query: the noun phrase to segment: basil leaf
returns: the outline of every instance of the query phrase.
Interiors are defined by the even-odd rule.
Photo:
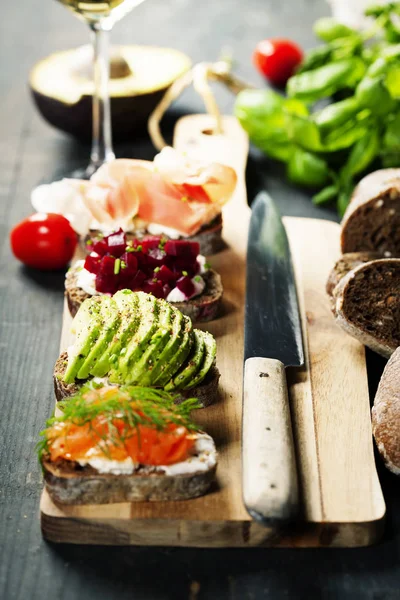
[[[345,178],[349,178],[365,170],[377,155],[378,155],[380,138],[377,127],[367,132],[353,147],[346,163],[342,170],[342,172]]]
[[[295,148],[289,160],[287,168],[287,176],[291,182],[309,187],[322,187],[330,178],[330,172],[327,163],[321,158],[300,148]]]
[[[385,80],[383,76],[378,76],[374,77],[366,76],[360,82],[356,89],[355,95],[360,107],[368,108],[373,112],[374,116],[389,114],[395,108],[396,104],[395,100],[391,96],[385,84]]]
[[[343,37],[358,35],[358,33],[353,29],[339,22],[333,18],[328,17],[324,17],[317,20],[313,28],[315,35],[325,42],[329,42],[334,40],[338,38],[345,38]]]
[[[330,202],[338,196],[338,189],[337,185],[333,184],[323,188],[320,192],[313,196],[312,201],[315,205],[321,205]]]
[[[331,95],[341,89],[355,87],[364,75],[366,68],[364,62],[357,56],[352,58],[344,59],[324,66],[314,70],[305,72],[295,75],[288,80],[287,89],[289,96],[295,97],[306,102],[311,102]]]

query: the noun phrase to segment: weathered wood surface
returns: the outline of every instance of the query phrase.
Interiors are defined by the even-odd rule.
[[[68,170],[81,165],[89,151],[44,124],[34,111],[26,86],[28,74],[35,61],[51,52],[88,42],[87,29],[55,1],[4,2],[0,27],[0,225],[3,236],[0,253],[0,433],[0,597],[9,600],[52,598],[56,600],[86,599],[153,600],[194,598],[243,599],[247,598],[302,599],[325,597],[356,600],[398,597],[398,568],[400,549],[400,494],[398,481],[380,467],[380,475],[388,508],[388,515],[384,541],[376,547],[350,551],[257,549],[204,551],[195,549],[115,548],[51,545],[43,542],[37,520],[42,483],[40,471],[33,451],[37,436],[53,405],[51,377],[53,362],[58,350],[63,300],[63,274],[48,275],[23,269],[12,259],[7,239],[9,228],[30,212],[29,195],[32,186],[61,168]],[[329,5],[323,0],[246,0],[222,0],[215,2],[149,0],[118,25],[113,36],[114,42],[171,45],[188,53],[195,60],[215,60],[224,45],[231,47],[240,73],[254,83],[263,84],[249,62],[255,42],[264,37],[280,35],[291,37],[307,48],[314,44],[310,26],[316,18],[329,13]],[[283,184],[276,167],[256,154],[250,164],[250,191],[255,184],[254,165],[262,169],[262,178],[284,214],[335,219],[334,214],[311,206],[308,194]],[[203,106],[193,93],[188,92],[176,105],[162,127],[168,136],[176,114],[202,111]],[[129,146],[117,149],[119,155],[152,158],[154,151],[149,142],[137,139]],[[370,392],[374,392],[385,362],[369,353]],[[233,100],[227,92],[217,89],[218,100],[224,112],[229,112]]]

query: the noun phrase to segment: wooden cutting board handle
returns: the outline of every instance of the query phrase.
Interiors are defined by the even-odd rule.
[[[242,461],[243,475],[243,497],[246,508],[252,517],[266,524],[278,527],[294,519],[297,515],[298,503],[298,490],[296,465],[285,369],[283,363],[278,360],[257,357],[247,359],[245,363],[243,401]]]

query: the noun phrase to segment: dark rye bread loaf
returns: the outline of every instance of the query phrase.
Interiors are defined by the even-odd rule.
[[[178,402],[194,397],[197,398],[203,409],[216,401],[218,397],[218,386],[220,375],[218,368],[213,365],[205,378],[198,386],[188,390],[179,390],[178,395]],[[59,357],[55,364],[53,377],[56,400],[59,401],[66,399],[77,392],[80,384],[75,383],[69,384],[65,384],[63,380],[67,365],[68,357],[67,352],[63,352]],[[82,379],[82,384],[85,383]]]
[[[332,296],[334,289],[339,282],[347,273],[360,265],[377,259],[384,258],[383,254],[375,252],[355,252],[345,254],[336,262],[328,277],[326,286],[326,290],[329,296]]]
[[[389,357],[400,344],[400,259],[381,259],[362,264],[347,273],[336,286],[333,292],[333,311],[338,324],[346,331],[362,343],[383,356]]]
[[[77,462],[60,459],[52,463],[47,456],[42,460],[42,464],[46,489],[53,500],[61,504],[74,505],[145,501],[171,501],[191,499],[205,494],[214,480],[217,466],[217,453],[213,444],[214,461],[210,462],[205,470],[176,474],[166,474],[154,467],[141,465],[131,474],[119,474],[101,473],[88,465],[82,466]],[[202,462],[208,458],[202,453],[197,456]],[[207,434],[200,434],[204,437],[211,439]]]
[[[211,221],[210,223],[203,225],[197,233],[189,237],[181,238],[182,239],[193,242],[198,242],[200,245],[200,254],[206,256],[210,256],[219,252],[225,248],[225,244],[222,237],[222,228],[223,226],[222,215],[220,214]],[[91,230],[88,235],[82,240],[83,249],[86,250],[86,243],[87,239],[94,239],[102,234],[99,231]],[[127,240],[130,240],[140,238],[139,232],[134,233],[126,232]]]
[[[384,371],[376,394],[372,411],[372,417],[373,433],[377,447],[385,462],[387,468],[397,475],[400,475],[400,347],[395,350],[387,364]]]
[[[221,278],[219,274],[210,268],[203,276],[206,285],[203,293],[194,298],[184,302],[171,302],[171,305],[175,307],[194,322],[207,322],[216,318],[221,305],[223,294],[223,288]],[[77,286],[78,267],[75,266],[70,268],[66,275],[65,284],[65,293],[69,310],[72,316],[75,316],[80,306],[91,295],[86,292]]]
[[[383,169],[374,172],[363,178],[355,189],[350,203],[342,220],[341,245],[342,253],[365,252],[380,252],[393,257],[400,256],[400,169]]]

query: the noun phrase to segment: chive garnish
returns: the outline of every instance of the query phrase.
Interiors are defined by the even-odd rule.
[[[114,269],[114,275],[118,275],[120,271],[121,263],[121,259],[117,258],[116,260],[115,258]]]

